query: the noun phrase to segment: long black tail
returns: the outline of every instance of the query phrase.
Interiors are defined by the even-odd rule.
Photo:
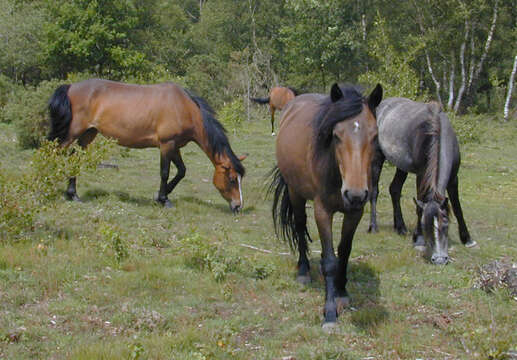
[[[272,179],[267,192],[269,194],[273,193],[274,197],[272,211],[275,233],[278,237],[279,233],[284,241],[288,242],[291,249],[295,251],[298,247],[301,240],[299,234],[296,230],[296,224],[294,214],[294,210],[289,197],[288,187],[277,166],[275,166],[271,171],[270,176]],[[312,241],[305,225],[304,234],[310,242]]]
[[[48,106],[50,116],[51,128],[49,133],[47,139],[51,141],[58,139],[59,143],[63,143],[66,139],[68,135],[71,121],[72,121],[72,110],[70,100],[68,96],[68,91],[71,85],[68,84],[62,85],[57,88],[49,101]]]
[[[266,97],[268,98],[251,98],[249,99],[257,103],[262,104],[268,104],[270,101],[270,97]]]

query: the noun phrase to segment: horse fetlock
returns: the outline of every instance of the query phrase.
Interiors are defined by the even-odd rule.
[[[413,236],[413,245],[415,249],[415,250],[420,251],[422,252],[426,250],[425,240],[423,235],[421,234],[414,233]]]

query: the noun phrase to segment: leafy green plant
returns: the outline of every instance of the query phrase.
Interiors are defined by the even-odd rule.
[[[116,262],[120,265],[120,263],[129,257],[129,253],[127,241],[123,239],[122,235],[121,235],[119,230],[112,226],[104,223],[99,226],[99,232],[103,241],[101,245],[104,251],[109,248],[113,251]]]
[[[4,122],[14,123],[16,127],[16,131],[19,145],[24,149],[33,148],[40,146],[48,131],[47,103],[50,97],[55,90],[62,82],[61,80],[54,80],[50,81],[44,81],[40,83],[38,87],[27,87],[12,93],[3,109],[3,113]]]
[[[243,120],[246,116],[244,105],[242,99],[238,99],[226,104],[220,109],[218,113],[220,121],[229,129],[233,129],[241,125]]]
[[[74,147],[73,151],[59,147],[57,143],[45,141],[41,147],[33,153],[30,169],[23,174],[7,176],[0,173],[0,239],[7,239],[11,241],[22,238],[27,234],[34,230],[34,225],[38,212],[51,205],[51,201],[57,198],[61,192],[61,185],[68,177],[79,175],[82,171],[95,169],[98,165],[115,147],[115,143],[110,140],[102,139],[86,149]]]
[[[219,282],[224,280],[227,276],[230,273],[238,271],[243,259],[235,254],[227,253],[224,252],[224,247],[212,243],[207,239],[203,237],[197,232],[193,232],[190,236],[185,237],[182,241],[183,246],[187,253],[185,260],[188,265],[197,269],[205,271],[207,270],[211,272],[215,280]]]

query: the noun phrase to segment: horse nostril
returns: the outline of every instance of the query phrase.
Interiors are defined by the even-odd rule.
[[[431,258],[431,262],[436,265],[444,265],[448,263],[449,261],[449,257],[447,256],[443,256],[433,255]]]

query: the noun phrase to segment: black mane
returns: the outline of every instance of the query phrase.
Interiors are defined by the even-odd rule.
[[[331,143],[333,130],[336,124],[361,113],[363,106],[365,100],[360,90],[354,86],[349,85],[347,86],[339,86],[344,96],[337,101],[333,102],[330,97],[327,97],[321,102],[319,110],[313,121],[315,155],[319,156],[327,153]]]
[[[335,125],[357,115],[362,112],[363,106],[365,100],[360,89],[356,86],[348,85],[345,86],[341,85],[339,87],[343,95],[340,99],[334,102],[330,96],[324,98],[320,104],[320,108],[315,117],[312,123],[313,131],[313,139],[314,159],[318,165],[320,173],[324,175],[327,190],[330,191],[335,188],[341,186],[341,178],[336,163],[335,155],[334,151],[330,151],[333,137],[333,130]]]
[[[204,127],[208,138],[208,142],[214,154],[214,155],[225,154],[229,157],[232,164],[238,174],[244,177],[245,169],[240,160],[236,156],[231,148],[226,134],[226,130],[222,124],[215,118],[215,112],[212,108],[206,101],[206,100],[198,96],[193,95],[190,91],[185,90],[189,97],[194,101],[201,111]]]

